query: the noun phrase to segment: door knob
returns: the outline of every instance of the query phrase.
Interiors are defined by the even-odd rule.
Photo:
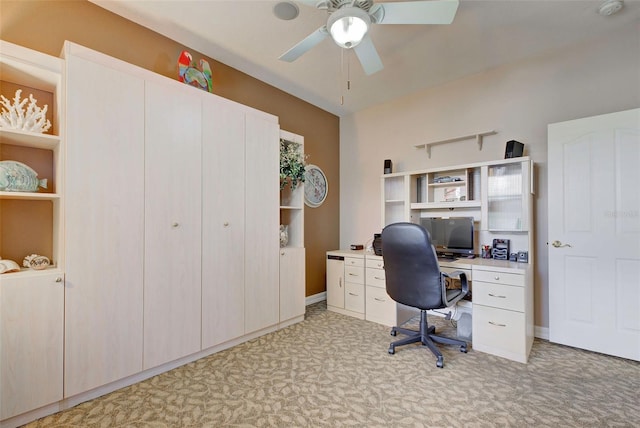
[[[569,244],[564,244],[560,241],[556,240],[552,242],[552,244],[555,248],[568,247],[573,247]]]

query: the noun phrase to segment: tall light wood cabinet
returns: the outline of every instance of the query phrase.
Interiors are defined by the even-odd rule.
[[[0,420],[9,427],[21,425],[72,403],[78,403],[135,382],[211,352],[278,328],[283,317],[292,317],[294,312],[280,311],[280,303],[304,302],[304,269],[297,264],[304,256],[296,253],[296,264],[283,271],[279,262],[278,118],[180,83],[67,41],[62,61],[44,61],[44,71],[34,69],[39,55],[33,54],[21,69],[20,62],[6,55],[19,49],[1,42],[0,66],[3,76],[21,76],[54,92],[56,103],[55,129],[69,129],[65,141],[58,135],[40,135],[0,130],[0,150],[7,145],[50,151],[53,191],[45,193],[0,192],[0,202],[15,200],[48,204],[48,240],[54,264],[44,272],[25,271],[0,277]],[[0,251],[21,252],[20,244],[1,231]],[[288,285],[298,280],[296,294],[282,295],[280,275]],[[6,224],[4,204],[1,223]],[[65,120],[58,119],[63,106]]]
[[[139,372],[142,368],[143,335],[144,199],[144,81],[138,77],[109,66],[110,60],[71,44],[65,46],[66,65],[66,97],[68,142],[66,154],[65,245],[66,260],[65,319],[65,396],[71,396]],[[87,59],[89,54],[97,57]]]
[[[185,87],[177,82],[166,82],[158,83],[147,80],[145,84],[145,200],[144,319],[144,369],[151,368],[201,350],[201,201],[202,187],[201,164],[202,115],[200,93]]]
[[[276,121],[269,120],[257,114],[246,114],[245,119],[245,214],[245,291],[245,333],[253,332],[278,323],[279,317],[279,237],[279,212],[278,208],[279,194],[279,152],[278,148],[279,136],[279,127]]]
[[[214,97],[205,97],[203,103],[202,184],[203,188],[202,243],[202,347],[205,349],[242,336],[245,331],[244,309],[245,303],[245,191],[245,114],[242,109],[230,102]]]

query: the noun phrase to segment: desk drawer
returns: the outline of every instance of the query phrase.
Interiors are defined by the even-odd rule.
[[[345,266],[345,283],[351,283],[364,284],[364,267]]]
[[[365,309],[365,289],[364,285],[352,283],[345,283],[345,309],[351,311],[360,313],[364,313]]]
[[[371,268],[367,267],[366,270],[366,286],[372,286],[380,288],[386,288],[385,275],[385,271],[382,269]]]
[[[345,266],[364,267],[364,258],[346,257],[344,259],[345,263]]]
[[[503,351],[496,354],[499,355],[520,355],[524,356],[526,362],[526,350],[525,317],[524,313],[517,312],[489,307],[477,304],[474,300],[472,321],[473,327],[473,347],[483,351],[487,349]]]
[[[524,287],[525,283],[525,276],[521,274],[482,270],[474,269],[473,272],[473,280],[500,284],[505,284]]]
[[[384,268],[384,264],[382,259],[374,259],[367,257],[366,263],[366,267],[369,268],[382,269]]]
[[[374,322],[389,326],[393,326],[396,319],[396,302],[388,296],[385,289],[376,287],[366,287],[366,312],[365,319]]]
[[[524,312],[525,308],[525,291],[524,287],[483,282],[476,280],[473,284],[473,303],[476,304],[488,306],[520,312]]]

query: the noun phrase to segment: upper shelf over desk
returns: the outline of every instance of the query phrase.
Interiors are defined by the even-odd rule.
[[[431,158],[431,147],[437,145],[445,144],[453,142],[462,141],[476,138],[475,139],[478,145],[478,149],[482,151],[482,140],[484,136],[493,135],[498,132],[494,130],[490,130],[492,131],[488,131],[474,134],[461,136],[442,140],[426,143],[413,146],[418,149],[425,148],[427,153],[428,157]]]

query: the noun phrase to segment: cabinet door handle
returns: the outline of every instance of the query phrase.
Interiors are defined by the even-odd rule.
[[[497,323],[492,321],[489,321],[488,323],[495,326],[502,327],[506,327],[506,324]]]
[[[173,228],[177,228],[179,225],[179,223],[177,222],[173,222],[172,225]]]
[[[487,294],[491,297],[500,298],[506,298],[506,296],[500,295],[495,295],[491,293],[489,293]]]
[[[384,280],[386,278],[382,278],[380,277],[374,276],[374,279],[380,280]]]
[[[340,278],[339,281],[339,288],[342,288],[342,278]]]
[[[375,298],[373,299],[379,302],[385,302],[385,299],[377,298]]]
[[[358,295],[351,292],[349,292],[349,295],[354,296],[358,296]]]
[[[348,275],[353,276],[359,276],[359,275],[351,273],[348,273]]]
[[[229,222],[224,222],[223,225],[224,227],[228,227],[229,226]]]
[[[57,277],[55,280],[56,283],[60,283],[62,282],[62,278],[61,277]]]
[[[494,280],[498,281],[500,278],[500,277],[496,275],[495,277],[494,275]]]
[[[282,250],[281,255],[284,256],[285,254],[284,250],[283,252]]]

